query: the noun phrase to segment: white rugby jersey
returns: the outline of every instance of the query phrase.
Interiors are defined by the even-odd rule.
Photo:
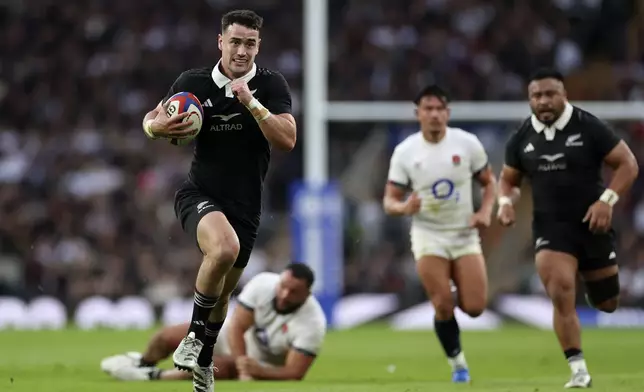
[[[309,355],[317,355],[325,338],[327,321],[319,303],[312,294],[299,309],[289,314],[279,314],[274,310],[273,302],[280,279],[280,274],[264,272],[257,275],[249,281],[237,298],[237,304],[254,311],[254,324],[244,335],[248,356],[269,364],[280,366],[284,364],[288,350],[294,349]]]
[[[461,230],[469,228],[469,220],[473,213],[472,186],[472,176],[485,168],[488,163],[487,153],[478,138],[473,134],[458,128],[448,127],[444,138],[436,144],[426,141],[420,132],[411,135],[396,147],[391,158],[388,180],[393,183],[416,191],[421,199],[421,211],[413,217],[412,227],[427,228],[433,230]]]

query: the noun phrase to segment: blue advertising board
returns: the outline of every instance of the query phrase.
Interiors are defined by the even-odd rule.
[[[313,269],[316,275],[316,280],[313,287],[313,293],[321,304],[327,318],[329,326],[333,326],[333,310],[336,303],[341,297],[343,289],[343,200],[339,186],[335,183],[329,183],[321,185],[312,185],[301,182],[292,185],[291,194],[291,215],[292,253],[294,260],[306,263]]]

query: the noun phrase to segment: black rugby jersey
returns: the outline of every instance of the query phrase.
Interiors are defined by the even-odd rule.
[[[527,119],[516,132],[512,134],[506,146],[505,164],[522,172],[531,182],[532,194],[534,207],[533,216],[535,222],[581,222],[589,207],[598,200],[605,188],[601,175],[601,170],[604,158],[621,140],[609,126],[591,114],[568,103],[563,113],[551,128],[540,122],[534,115]]]
[[[194,154],[188,179],[197,186],[205,195],[214,199],[224,207],[232,207],[244,218],[257,220],[261,211],[262,190],[270,159],[271,147],[251,113],[231,92],[230,85],[231,80],[221,72],[219,62],[214,67],[188,70],[182,73],[171,87],[163,102],[178,92],[191,92],[199,99],[203,107],[204,115],[202,128],[195,141]],[[244,77],[253,95],[273,114],[291,113],[291,97],[287,82],[280,73],[253,65],[251,71]]]

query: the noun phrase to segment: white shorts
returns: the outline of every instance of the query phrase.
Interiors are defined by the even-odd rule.
[[[468,229],[461,231],[440,231],[419,227],[412,227],[410,232],[412,252],[416,261],[425,256],[435,256],[451,260],[455,260],[463,256],[475,254],[476,255],[482,254],[482,250],[478,230],[472,229]]]

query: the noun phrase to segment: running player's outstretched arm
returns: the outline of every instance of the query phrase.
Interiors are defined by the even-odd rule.
[[[280,367],[266,366],[259,365],[256,370],[252,372],[252,377],[257,380],[262,380],[285,381],[291,380],[295,381],[303,379],[315,360],[316,356],[307,353],[303,353],[295,349],[290,349],[287,355],[285,365]]]
[[[602,124],[595,133],[598,140],[596,144],[599,148],[599,156],[603,157],[603,161],[613,169],[613,176],[606,192],[602,197],[607,200],[600,200],[605,201],[612,205],[616,202],[618,198],[624,196],[628,191],[637,177],[639,172],[639,168],[637,160],[628,145],[616,135],[612,129],[606,125]],[[617,197],[612,194],[615,193]]]
[[[247,355],[246,352],[246,346],[244,338],[245,332],[250,329],[254,322],[254,312],[250,306],[238,301],[238,305],[234,310],[228,333],[228,343],[231,352],[231,356],[238,357]]]
[[[260,380],[302,380],[314,362],[321,347],[326,333],[326,322],[322,321],[318,323],[309,322],[305,325],[292,325],[293,331],[295,338],[292,343],[292,347],[288,352],[284,366],[278,367],[269,367],[261,366],[253,376],[254,378]]]
[[[385,213],[396,216],[407,215],[417,212],[420,208],[420,200],[414,192],[409,199],[404,200],[405,196],[411,189],[411,181],[409,177],[402,161],[403,153],[398,146],[394,151],[391,158],[388,176],[388,180],[385,188],[385,192],[383,200],[383,206]]]
[[[290,151],[295,147],[297,129],[295,120],[291,113],[291,97],[289,88],[287,82],[281,74],[274,72],[270,79],[270,85],[266,87],[269,89],[270,98],[265,102],[265,106],[253,97],[245,81],[238,79],[232,82],[231,87],[232,91],[237,94],[238,98],[249,110],[259,125],[262,132],[267,140],[274,146],[281,150]]]
[[[263,282],[263,274],[258,274],[246,284],[240,293],[237,299],[237,305],[233,313],[228,332],[228,342],[231,353],[234,358],[247,356],[247,350],[244,338],[245,332],[249,330],[254,323],[254,310],[265,292]]]
[[[405,210],[405,203],[404,199],[406,194],[406,189],[397,184],[392,183],[388,181],[386,185],[384,198],[383,203],[384,210],[386,214],[391,215],[397,216],[406,215]]]
[[[523,176],[522,172],[515,168],[506,164],[504,164],[499,177],[498,186],[498,190],[499,202],[504,201],[508,201],[512,204],[516,204],[519,200],[520,196],[520,188]]]
[[[504,226],[510,226],[514,224],[515,220],[515,215],[514,206],[518,201],[520,194],[520,187],[523,175],[523,171],[519,155],[519,132],[515,132],[511,137],[506,146],[505,159],[505,163],[500,174],[498,185],[498,203],[497,220]]]
[[[475,137],[472,144],[472,150],[471,169],[473,173],[473,177],[483,186],[483,196],[481,206],[478,212],[489,219],[492,213],[496,199],[497,183],[496,177],[489,162],[487,154],[479,139]]]
[[[600,159],[614,170],[613,177],[609,185],[601,195],[598,200],[590,206],[582,221],[589,223],[589,229],[593,232],[605,232],[610,229],[612,222],[612,207],[617,203],[621,196],[626,194],[637,177],[639,169],[638,164],[632,152],[625,142],[620,139],[609,126],[598,121],[596,127],[589,128],[591,134],[594,139],[593,144],[598,157]]]
[[[506,144],[505,161],[499,177],[498,188],[499,204],[517,204],[520,194],[520,188],[523,177],[523,170],[519,156],[519,132],[515,132],[510,138]]]

